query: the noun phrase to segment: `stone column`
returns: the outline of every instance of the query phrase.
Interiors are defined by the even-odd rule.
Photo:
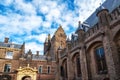
[[[86,57],[85,53],[85,49],[83,48],[81,48],[80,51],[80,60],[81,68],[82,76],[82,80],[88,80],[88,76],[87,67]]]
[[[74,65],[72,64],[74,64],[70,58],[68,60],[68,64],[67,62],[68,66],[67,65],[68,69],[67,68],[68,72],[67,70],[68,74],[68,80],[73,80],[74,76]]]
[[[105,53],[106,61],[108,69],[108,75],[109,73],[110,80],[116,80],[117,78],[116,68],[115,64],[116,64],[114,55],[118,56],[113,52],[115,51],[111,48],[114,47],[110,41],[108,37],[109,36],[104,36],[103,39],[103,44]],[[116,59],[117,61],[117,58]]]

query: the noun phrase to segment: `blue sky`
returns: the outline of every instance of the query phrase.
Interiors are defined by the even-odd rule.
[[[59,25],[63,25],[62,26],[68,36],[70,37],[71,33],[74,33],[78,26],[78,21],[80,21],[82,22],[88,18],[96,9],[99,5],[99,4],[104,2],[106,0],[0,0],[0,41],[4,41],[4,37],[9,37],[13,43],[23,44],[21,43],[25,42],[26,44],[26,51],[28,51],[28,49],[31,49],[34,54],[36,51],[40,51],[40,54],[43,54],[43,44],[48,34],[50,33],[51,35],[52,36],[59,26]]]

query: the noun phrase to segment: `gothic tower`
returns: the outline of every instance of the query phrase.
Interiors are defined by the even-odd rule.
[[[47,38],[51,40],[48,40],[46,39],[47,41],[45,41],[44,45],[45,47],[44,47],[44,53],[45,55],[49,55],[52,58],[52,60],[56,60],[56,57],[57,57],[57,49],[60,47],[62,48],[65,48],[66,47],[66,35],[63,29],[62,26],[59,26],[59,28],[57,29],[57,31],[54,33],[53,37],[50,39],[50,37]],[[50,41],[48,42],[48,41]]]

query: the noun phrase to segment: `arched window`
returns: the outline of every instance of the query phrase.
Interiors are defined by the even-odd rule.
[[[81,77],[81,69],[80,60],[79,56],[76,56],[76,62],[77,74],[78,77]]]
[[[68,77],[67,74],[68,76],[67,71],[67,60],[64,60],[62,65],[61,68],[61,75],[63,78],[67,78]]]
[[[107,68],[105,56],[104,49],[103,47],[99,47],[95,48],[95,55],[96,59],[97,69],[98,74],[106,74],[107,72]]]

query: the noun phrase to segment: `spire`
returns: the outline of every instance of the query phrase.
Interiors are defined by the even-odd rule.
[[[78,22],[78,27],[80,27],[81,21]]]
[[[31,48],[30,50],[29,48],[28,54],[32,54]]]
[[[63,30],[62,25],[60,23],[58,30],[61,29]]]
[[[78,23],[79,30],[80,29],[82,29],[82,25],[80,20]]]
[[[46,43],[48,43],[48,37],[46,37],[45,42]]]
[[[79,22],[78,20],[78,27],[76,31],[77,33],[79,30],[83,30],[83,25],[80,20]]]
[[[68,42],[70,42],[70,38],[68,36],[67,41]]]
[[[62,28],[62,25],[60,23],[59,28]]]
[[[48,36],[48,40],[51,40],[51,37],[49,33]]]

